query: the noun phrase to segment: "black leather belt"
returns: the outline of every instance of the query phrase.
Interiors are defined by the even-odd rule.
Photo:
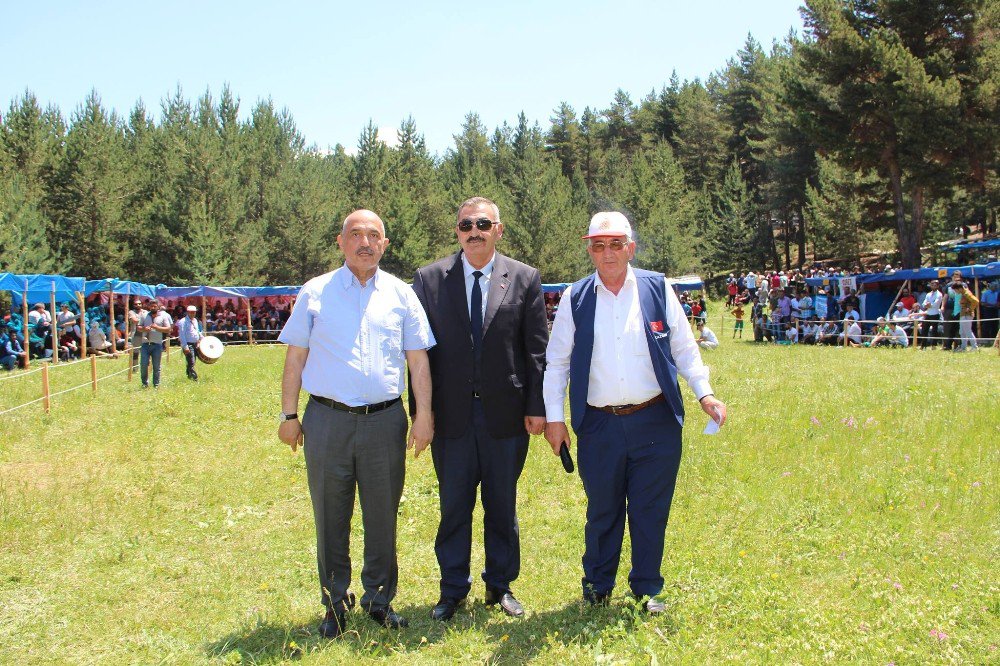
[[[366,415],[383,410],[392,406],[402,399],[398,397],[388,401],[373,404],[357,406],[350,406],[331,399],[315,395],[311,395],[312,399],[327,407],[357,415]]]
[[[629,415],[665,400],[665,396],[662,393],[646,401],[638,404],[619,405],[598,407],[591,405],[587,405],[593,408],[604,412],[619,416]]]

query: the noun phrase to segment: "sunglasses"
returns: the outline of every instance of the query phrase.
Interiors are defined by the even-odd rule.
[[[596,253],[600,253],[604,251],[606,247],[610,247],[611,250],[615,252],[620,252],[626,247],[627,243],[619,239],[615,239],[608,242],[602,241],[595,241],[590,243],[591,250]]]
[[[475,220],[469,219],[463,219],[457,224],[459,231],[466,232],[472,231],[473,225],[480,231],[487,232],[496,224],[488,218],[483,217]]]

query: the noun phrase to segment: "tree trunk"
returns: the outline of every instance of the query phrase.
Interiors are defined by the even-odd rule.
[[[798,231],[798,267],[801,268],[806,262],[806,221],[802,207],[800,206],[796,209],[799,222]]]
[[[917,185],[913,190],[913,218],[907,219],[903,194],[901,169],[895,160],[890,160],[887,165],[889,173],[897,225],[898,246],[900,251],[903,268],[919,268],[921,264],[920,248],[923,223],[923,189]]]
[[[782,222],[783,234],[784,260],[784,268],[791,268],[790,253],[790,226],[787,212],[783,212],[783,218]]]

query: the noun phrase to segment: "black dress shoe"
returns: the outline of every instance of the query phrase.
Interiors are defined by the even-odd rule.
[[[402,616],[398,614],[390,606],[382,609],[372,609],[368,611],[369,616],[377,623],[386,628],[398,629],[408,627],[408,621]]]
[[[609,605],[612,592],[597,593],[589,591],[584,593],[583,597],[586,602],[593,606],[605,606]]]
[[[448,621],[453,617],[458,607],[463,603],[464,599],[459,599],[448,597],[442,597],[432,611],[431,616],[433,620],[442,621]]]
[[[505,613],[512,617],[520,617],[524,615],[524,609],[520,602],[516,599],[510,591],[498,588],[486,587],[485,604],[489,606],[498,604]]]
[[[319,632],[321,636],[332,639],[340,636],[346,627],[347,618],[345,611],[327,610],[324,620],[319,624]]]

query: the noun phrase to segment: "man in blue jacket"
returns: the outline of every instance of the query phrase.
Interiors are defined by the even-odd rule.
[[[636,249],[630,222],[619,212],[596,213],[584,238],[596,272],[571,285],[563,294],[547,348],[543,391],[547,423],[544,434],[557,455],[562,445],[571,445],[563,409],[568,381],[572,424],[578,438],[578,466],[588,500],[582,585],[584,599],[593,604],[605,604],[611,596],[619,563],[626,516],[629,522],[632,547],[631,591],[649,613],[662,613],[666,607],[657,597],[664,583],[660,570],[664,546],[664,535],[681,457],[681,436],[684,412],[677,376],[683,376],[705,411],[719,426],[726,421],[726,406],[713,396],[708,374],[681,304],[663,275],[630,267]]]

